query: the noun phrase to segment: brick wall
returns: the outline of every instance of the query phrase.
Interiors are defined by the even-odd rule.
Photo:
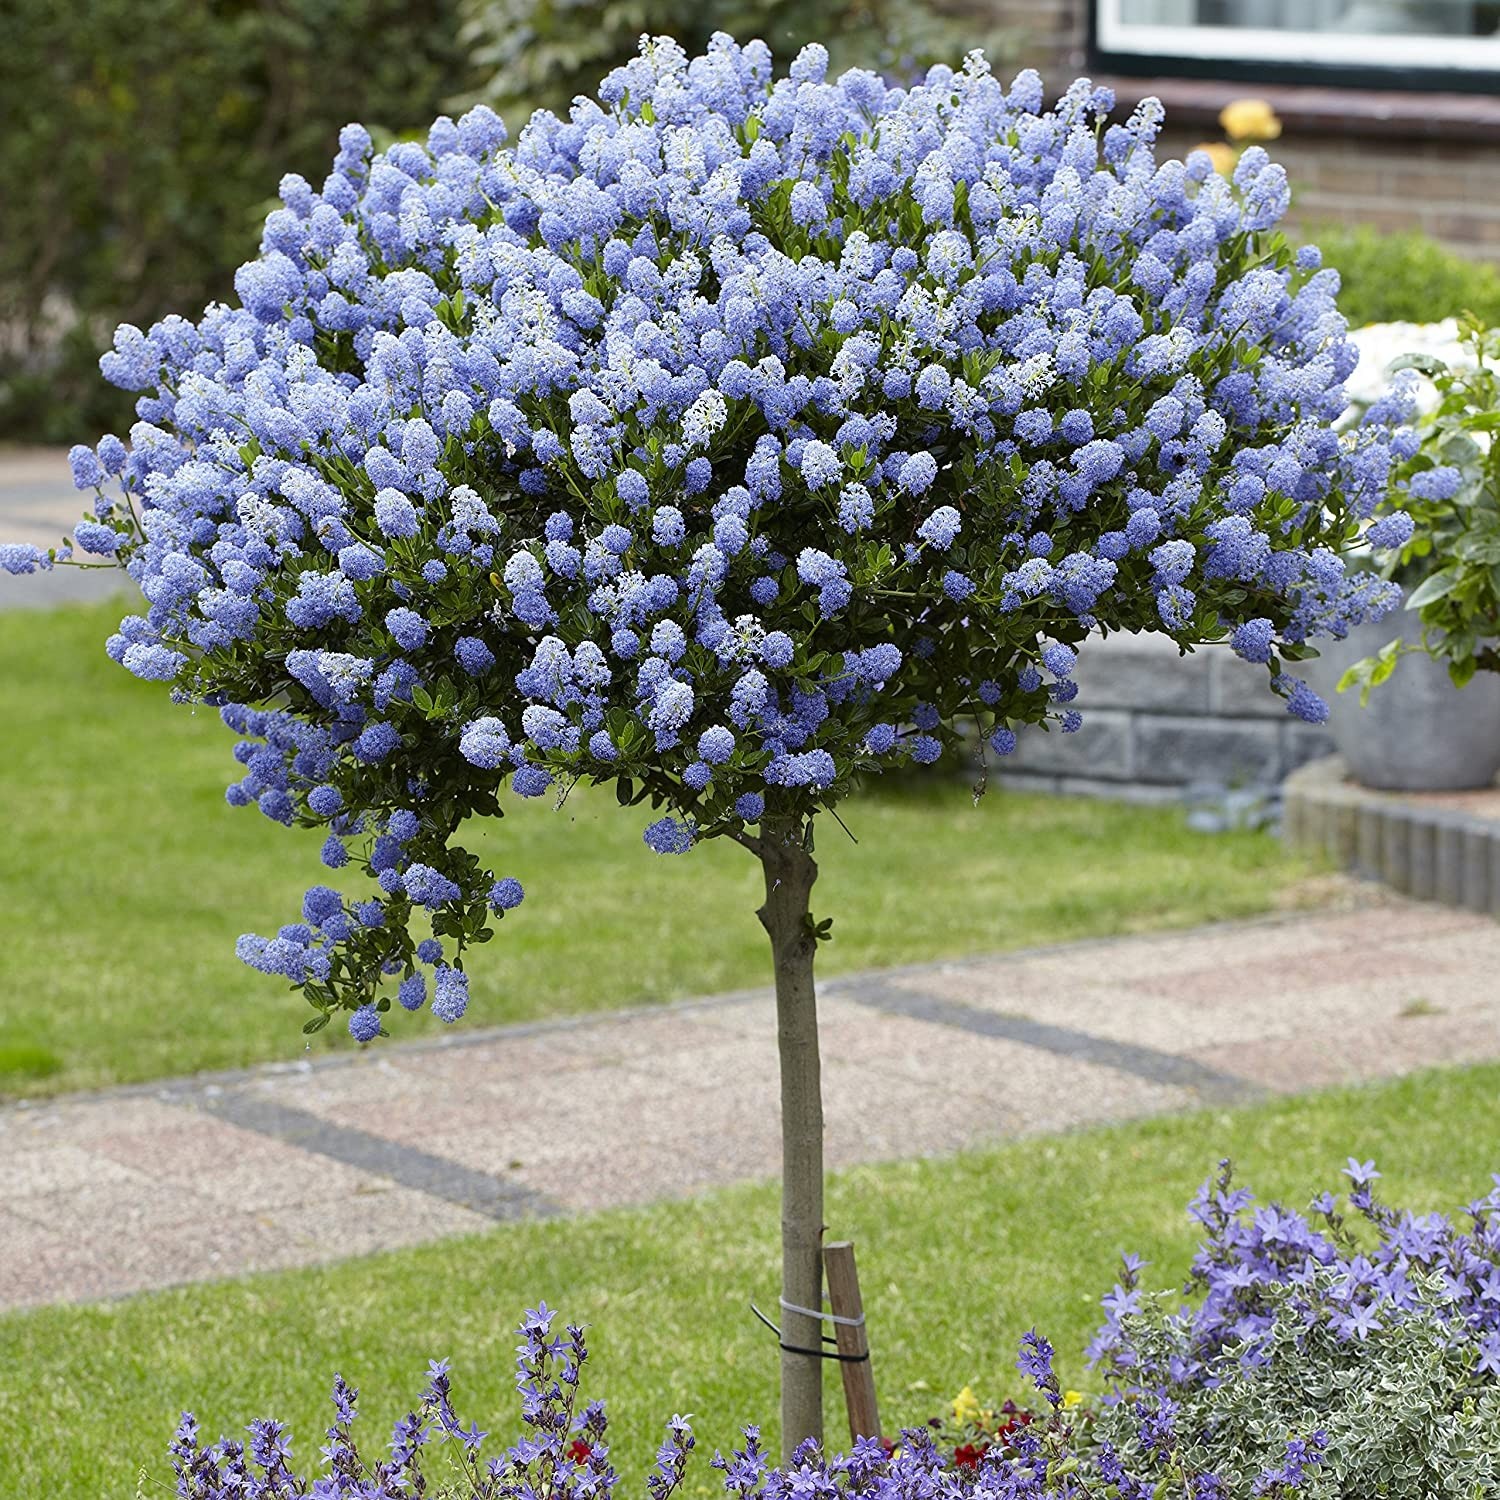
[[[1468,255],[1500,260],[1500,151],[1494,141],[1388,136],[1373,137],[1292,126],[1268,148],[1289,174],[1293,190],[1293,224],[1367,224],[1381,230],[1420,230]],[[1162,142],[1173,155],[1182,154],[1205,139],[1218,138],[1212,122],[1168,128]],[[1226,99],[1264,92],[1244,83],[1222,85]],[[1169,122],[1182,114],[1169,109]],[[1121,82],[1122,101],[1129,85]]]

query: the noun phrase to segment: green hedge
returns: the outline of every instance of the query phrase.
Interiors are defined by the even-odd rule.
[[[1382,233],[1369,228],[1328,227],[1309,232],[1307,237],[1322,250],[1325,264],[1339,269],[1343,283],[1339,304],[1352,326],[1388,321],[1431,322],[1471,311],[1489,326],[1500,326],[1500,270],[1492,263],[1468,259],[1420,233]]]
[[[168,312],[196,313],[207,300],[230,294],[234,269],[255,252],[260,221],[284,171],[298,171],[319,183],[333,155],[338,127],[354,118],[396,133],[425,126],[467,82],[454,0],[206,0],[6,0],[0,31],[0,180],[5,183],[4,233],[0,237],[0,438],[68,442],[127,427],[132,417],[130,398],[103,385],[96,356],[120,320],[146,325]]]

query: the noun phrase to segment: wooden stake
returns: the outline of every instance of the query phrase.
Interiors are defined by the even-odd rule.
[[[837,1318],[859,1320],[855,1322],[834,1322],[838,1353],[847,1357],[840,1362],[849,1421],[851,1439],[881,1436],[876,1391],[860,1292],[853,1244],[849,1242],[828,1243],[823,1250],[830,1310]]]

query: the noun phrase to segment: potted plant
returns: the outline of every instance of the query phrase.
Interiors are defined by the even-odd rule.
[[[1459,347],[1448,361],[1431,354],[1408,354],[1395,361],[1396,385],[1371,414],[1389,418],[1398,404],[1414,409],[1420,378],[1429,380],[1437,399],[1417,422],[1407,456],[1394,468],[1387,502],[1370,535],[1389,550],[1379,553],[1382,575],[1400,584],[1407,595],[1405,616],[1353,628],[1345,639],[1328,644],[1308,675],[1319,689],[1333,688],[1330,729],[1355,778],[1371,787],[1410,790],[1462,789],[1490,786],[1500,768],[1500,452],[1491,441],[1500,423],[1500,334],[1466,318],[1459,323]]]

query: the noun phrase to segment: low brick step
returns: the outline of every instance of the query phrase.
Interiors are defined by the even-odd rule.
[[[1289,847],[1324,853],[1341,868],[1382,883],[1408,896],[1500,917],[1500,789],[1469,793],[1395,793],[1367,789],[1350,780],[1342,756],[1331,755],[1299,768],[1283,785],[1283,831]]]

